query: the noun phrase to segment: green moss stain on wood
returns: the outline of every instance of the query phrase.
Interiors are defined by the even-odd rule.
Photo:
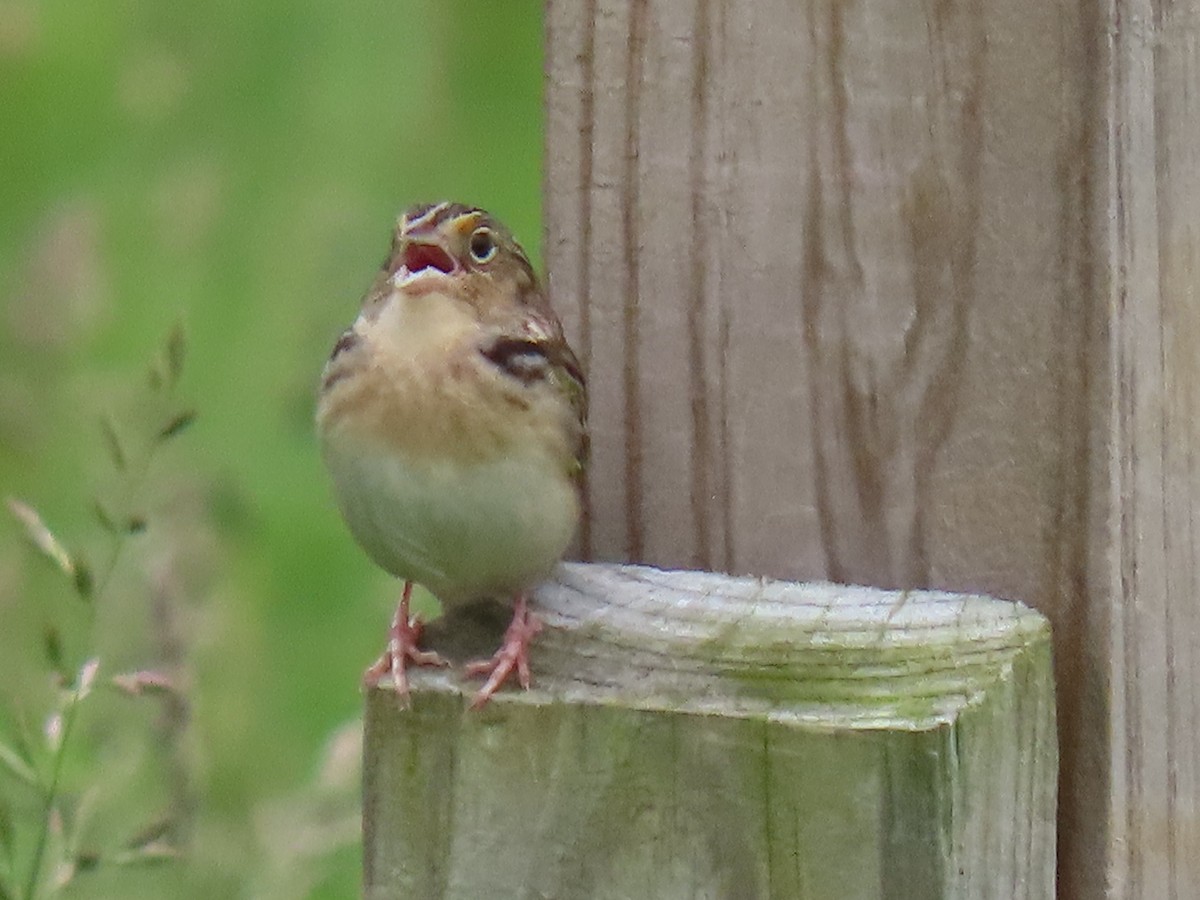
[[[912,592],[903,619],[883,617],[899,595],[826,585],[806,586],[612,566],[567,566],[536,598],[547,627],[534,653],[535,689],[503,692],[480,714],[466,711],[473,686],[444,671],[416,673],[413,711],[400,710],[389,691],[371,691],[367,699],[366,806],[367,896],[617,898],[945,898],[1052,897],[1055,754],[1048,628],[1038,614],[1001,600]],[[759,616],[753,608],[765,590],[773,608]]]

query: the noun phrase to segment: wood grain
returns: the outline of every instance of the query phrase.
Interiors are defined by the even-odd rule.
[[[1200,894],[1200,820],[1197,815],[1200,742],[1197,686],[1200,682],[1200,356],[1200,93],[1200,3],[1152,4],[1117,3],[1113,12],[1116,28],[1111,60],[1112,94],[1107,126],[1110,155],[1107,248],[1112,265],[1108,300],[1111,318],[1109,358],[1114,386],[1106,445],[1111,449],[1108,579],[1113,602],[1110,626],[1112,665],[1112,882],[1115,895],[1142,898],[1187,898]]]
[[[1197,703],[1200,577],[1200,224],[1200,3],[935,2],[850,4],[833,0],[675,3],[664,0],[549,1],[547,9],[546,252],[552,294],[590,370],[593,445],[585,549],[591,557],[896,587],[929,586],[1013,596],[1044,610],[1054,623],[1063,757],[1059,881],[1063,898],[1200,896]]]
[[[1026,607],[976,596],[794,584],[703,573],[575,564],[539,591],[534,604],[546,625],[534,655],[535,689],[500,692],[482,713],[466,709],[476,686],[442,670],[414,673],[413,710],[402,710],[389,689],[368,695],[364,799],[366,896],[375,900],[405,897],[697,898],[963,900],[1003,897],[1048,900],[1053,894],[1055,738],[1049,628],[1045,619]],[[443,653],[471,652],[472,613],[458,612],[459,620],[430,628],[429,642]]]

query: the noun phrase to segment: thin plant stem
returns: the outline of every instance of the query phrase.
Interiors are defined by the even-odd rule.
[[[67,747],[75,719],[78,705],[82,698],[81,676],[77,675],[71,698],[63,714],[62,730],[53,758],[50,783],[47,788],[43,812],[24,898],[28,900],[36,900],[38,888],[53,812],[58,799],[58,789]],[[90,634],[94,627],[96,607],[105,593],[116,570],[129,536],[126,532],[115,537],[115,543],[109,561],[96,585],[94,593],[87,603],[87,620],[84,631]],[[155,447],[153,443],[142,456],[128,483],[130,497],[136,497],[147,475]]]
[[[41,872],[50,823],[57,798],[57,794],[67,745],[74,723],[78,706],[81,699],[82,685],[78,680],[73,690],[71,699],[63,715],[62,731],[54,754],[50,782],[47,789],[42,819],[35,848],[33,861],[25,894],[26,900],[36,900],[39,878]]]
[[[63,769],[79,706],[89,691],[99,665],[98,659],[93,658],[78,668],[69,700],[61,711],[61,723],[52,757],[50,779],[45,788],[44,805],[23,900],[38,900],[52,819],[57,807]],[[132,533],[132,520],[125,521],[120,529],[114,529],[114,542],[107,566],[97,581],[92,582],[82,562],[71,558],[44,525],[36,513],[10,501],[10,507],[32,536],[36,545],[73,579],[76,591],[87,607],[84,632],[89,642],[94,637],[96,609],[111,584],[125,545]],[[154,455],[160,445],[180,433],[194,418],[193,411],[180,412],[158,427],[140,453],[129,460],[110,421],[105,420],[102,426],[129,501],[136,501],[143,487]],[[184,336],[178,325],[168,339],[164,361],[151,369],[151,388],[166,398],[170,398],[183,366]]]

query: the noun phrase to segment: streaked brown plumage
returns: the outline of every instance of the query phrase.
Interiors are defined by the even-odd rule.
[[[447,606],[491,593],[514,597],[514,620],[496,657],[472,670],[491,676],[474,703],[481,706],[514,668],[528,687],[527,645],[539,626],[527,608],[525,591],[548,573],[568,546],[579,514],[578,481],[587,455],[584,376],[523,250],[507,230],[486,212],[457,203],[412,206],[398,221],[387,260],[368,289],[356,322],[336,343],[322,380],[317,419],[323,454],[332,475],[338,504],[353,534],[373,560],[406,583],[384,658],[367,673],[372,680],[389,673],[401,695],[407,695],[406,663],[439,664],[440,659],[416,649],[416,626],[408,620],[408,595],[413,582],[425,585]]]

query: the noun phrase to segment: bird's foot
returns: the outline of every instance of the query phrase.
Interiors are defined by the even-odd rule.
[[[471,709],[480,710],[515,669],[519,682],[524,689],[529,689],[531,682],[528,652],[531,641],[542,629],[542,623],[528,608],[524,594],[517,596],[513,618],[506,631],[501,646],[491,658],[466,664],[465,671],[468,676],[486,676],[487,680],[475,697],[471,705]]]
[[[411,707],[407,672],[408,665],[439,667],[446,667],[451,664],[436,652],[421,650],[418,645],[421,631],[421,623],[409,615],[408,607],[412,584],[406,584],[403,595],[389,630],[388,644],[380,659],[367,669],[363,677],[363,685],[368,688],[379,686],[384,679],[390,677],[398,699],[405,708]]]

